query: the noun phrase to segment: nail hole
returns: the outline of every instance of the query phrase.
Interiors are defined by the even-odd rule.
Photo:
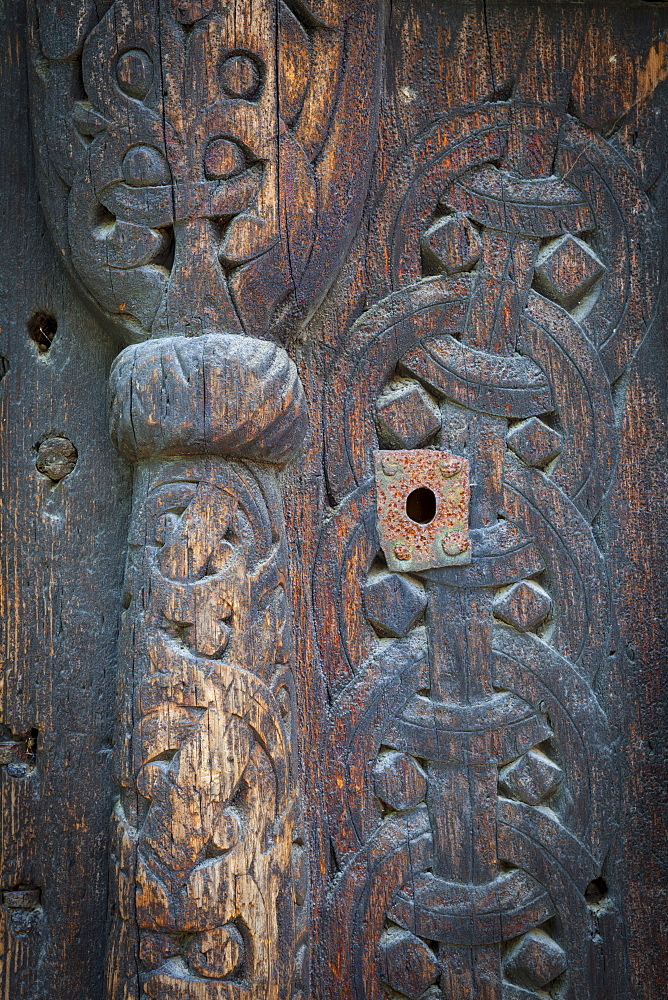
[[[76,446],[68,439],[60,436],[54,436],[45,439],[39,445],[37,451],[36,468],[43,475],[55,483],[63,479],[72,472],[75,467],[78,457]]]
[[[419,487],[411,492],[406,500],[406,512],[408,517],[413,521],[420,524],[428,524],[434,519],[436,512],[436,495],[432,490],[426,487]]]
[[[588,884],[585,890],[585,900],[589,906],[598,906],[604,899],[608,891],[608,887],[604,878],[599,877]]]
[[[51,346],[57,330],[57,322],[54,316],[49,312],[42,310],[36,310],[26,323],[29,336],[36,344],[40,353],[43,354],[47,353]]]
[[[20,886],[12,890],[6,890],[2,892],[2,904],[7,907],[13,909],[19,909],[32,910],[38,908],[41,904],[41,890],[31,885]]]

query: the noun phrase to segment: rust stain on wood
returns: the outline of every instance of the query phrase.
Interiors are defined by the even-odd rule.
[[[33,79],[27,96],[22,3],[6,0],[0,12],[9,40],[0,68],[8,123],[2,258],[9,291],[2,345],[3,507],[5,643],[0,791],[6,845],[0,868],[0,993],[15,1000],[80,995],[100,1000],[105,925],[110,926],[108,996],[216,999],[250,995],[368,1000],[388,992],[405,997],[664,996],[656,902],[661,873],[659,769],[665,757],[661,725],[660,490],[659,347],[646,336],[654,308],[665,158],[666,4],[455,2],[303,0],[66,1],[29,3]],[[373,452],[393,448],[463,456],[470,463],[470,563],[406,572],[411,560],[382,558]],[[116,350],[59,275],[60,257],[116,343],[155,337],[151,346],[123,351],[115,370],[113,430],[120,452],[136,465],[126,586],[119,580],[130,479],[107,442],[104,381]],[[35,443],[60,436],[77,443],[77,470],[47,479],[35,472]],[[106,830],[113,715],[117,806],[113,819],[111,920],[106,924]],[[38,213],[23,122],[31,105],[42,203],[57,249],[57,268]],[[118,704],[113,705],[113,647],[121,592],[125,593]],[[40,906],[12,905],[12,894],[41,886]],[[421,495],[411,531],[429,530],[428,496]],[[299,378],[281,349],[265,350],[254,337],[294,347]],[[313,429],[306,434],[297,413],[303,388]],[[266,421],[279,399],[291,420]],[[40,726],[37,757],[23,735]]]

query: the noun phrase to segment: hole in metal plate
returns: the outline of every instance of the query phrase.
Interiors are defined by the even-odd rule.
[[[420,524],[429,524],[435,517],[437,508],[435,492],[427,487],[419,487],[412,491],[408,496],[406,500],[406,515],[414,522]]]

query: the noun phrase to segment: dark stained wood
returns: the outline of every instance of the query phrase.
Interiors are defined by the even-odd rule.
[[[32,108],[39,178],[47,222],[73,278],[104,323],[126,347],[111,367],[110,436],[121,454],[136,464],[118,652],[114,763],[116,791],[112,816],[105,995],[110,999],[196,997],[211,1000],[247,995],[302,997],[308,988],[308,871],[296,749],[296,708],[284,520],[275,471],[299,454],[308,431],[308,414],[297,370],[283,348],[254,338],[288,338],[286,323],[311,314],[329,286],[355,231],[364,201],[364,183],[349,197],[348,169],[362,182],[369,170],[377,104],[379,12],[373,0],[360,4],[351,17],[339,0],[289,6],[264,0],[229,5],[206,0],[180,3],[116,0],[93,16],[90,0],[74,0],[60,23],[39,3],[32,11]],[[66,471],[49,457],[57,446],[41,444],[37,467],[53,480]],[[343,144],[340,130],[356,123],[355,137]]]
[[[628,703],[610,594],[620,584],[609,552],[627,514],[613,522],[610,492],[630,437],[620,428],[628,377],[638,345],[662,328],[656,313],[664,209],[657,156],[666,139],[660,125],[652,140],[629,123],[661,117],[665,96],[665,14],[659,7],[556,4],[392,5],[377,160],[367,218],[342,277],[307,333],[300,368],[314,424],[320,411],[324,435],[285,497],[293,541],[293,581],[311,579],[315,632],[298,637],[303,712],[310,720],[325,707],[330,727],[308,728],[306,801],[312,805],[313,895],[321,921],[313,954],[314,996],[364,998],[400,995],[525,998],[547,988],[558,996],[659,997],[666,986],[651,958],[663,948],[657,923],[650,928],[641,859],[664,839],[665,814],[630,777],[639,765],[657,793],[663,750],[645,764],[648,749],[636,726],[633,746],[620,758],[617,740],[636,712],[660,731],[659,706],[647,702],[643,669],[659,676],[660,641],[637,673],[634,709]],[[473,564],[469,568],[430,570],[428,617],[400,633],[374,530],[371,453],[375,447],[405,447],[409,430],[391,409],[404,394],[403,422],[414,409],[415,447],[438,446],[471,459]],[[519,724],[518,707],[499,708],[486,740],[456,744],[451,734],[469,698],[480,711],[486,667],[490,694],[512,693],[536,714]],[[378,804],[377,768],[389,768],[393,753],[412,760],[429,778],[421,803]],[[426,409],[415,404],[419,384],[440,404],[442,429],[420,440]],[[649,425],[651,442],[665,437],[665,424],[638,405],[634,413],[635,441]],[[495,930],[481,920],[485,885],[497,885]],[[624,599],[640,615],[645,584],[638,569]],[[631,832],[633,808],[653,817],[653,831]],[[366,597],[382,584],[387,594],[386,621]],[[319,651],[328,702],[314,685],[310,667]],[[657,469],[666,459],[653,452],[649,480],[658,517]],[[514,537],[485,537],[501,512]],[[632,843],[634,890],[618,867]],[[656,581],[652,621],[661,622],[666,596]],[[519,906],[503,931],[501,915],[511,896]],[[612,89],[599,104],[591,92],[605,77]],[[527,882],[504,888],[507,872],[526,872]],[[330,509],[325,525],[314,527],[313,505]],[[648,550],[645,572],[656,573],[661,556]],[[662,889],[666,874],[657,858],[649,867]],[[642,929],[626,906],[631,890]],[[605,126],[595,113],[614,105]],[[518,720],[511,737],[501,716]],[[439,596],[452,588],[460,603]],[[633,483],[649,482],[637,467]],[[615,64],[634,68],[622,78]]]
[[[45,229],[34,173],[27,90],[27,46],[23,3],[9,2],[2,9],[3,54],[0,63],[2,89],[0,141],[3,165],[0,285],[2,354],[2,596],[1,743],[17,743],[22,750],[0,767],[1,862],[0,955],[2,992],[13,999],[103,995],[104,928],[108,881],[108,831],[112,792],[111,758],[117,639],[130,487],[129,472],[109,441],[104,387],[116,349],[73,293]],[[58,482],[36,469],[39,454],[54,437],[69,439],[77,450],[76,467]]]
[[[666,608],[668,554],[666,550],[666,446],[668,421],[665,322],[657,322],[644,342],[631,369],[621,424],[621,453],[615,485],[610,501],[610,562],[619,638],[610,675],[603,690],[611,708],[611,719],[620,737],[620,828],[615,870],[619,873],[619,901],[625,920],[624,938],[628,941],[630,995],[653,998],[664,987],[651,955],[665,947],[665,931],[657,926],[656,914],[665,912],[668,899],[665,841],[667,825],[666,761],[666,654],[668,647]],[[605,927],[606,913],[599,914],[596,921]],[[660,315],[665,317],[665,290]],[[664,216],[663,247],[667,243]]]
[[[220,996],[250,983],[255,994],[278,998],[298,991],[308,970],[299,963],[307,915],[305,894],[296,888],[304,841],[295,748],[296,715],[284,521],[273,469],[295,457],[309,425],[297,369],[281,347],[236,335],[212,333],[193,338],[167,337],[126,348],[115,361],[110,376],[111,437],[121,453],[137,463],[124,590],[124,607],[119,652],[116,776],[120,791],[112,819],[110,924],[107,958],[107,996]]]
[[[2,250],[2,709],[0,735],[0,995],[11,1000],[252,1000],[539,1000],[658,1000],[666,994],[666,655],[667,383],[662,251],[667,243],[668,11],[663,3],[381,0],[65,0],[8,0],[3,7]],[[401,572],[380,529],[375,473],[395,450],[411,458],[415,484],[441,497],[437,465],[466,459],[471,471],[466,555]]]

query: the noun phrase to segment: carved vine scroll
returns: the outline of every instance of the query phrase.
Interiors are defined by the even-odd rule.
[[[296,754],[295,704],[283,515],[272,466],[284,464],[301,445],[309,421],[297,372],[282,349],[244,337],[211,333],[197,338],[171,337],[128,348],[118,358],[111,374],[111,429],[114,442],[128,459],[137,462],[125,589],[116,752],[120,796],[114,812],[112,847],[112,902],[107,979],[109,997],[144,996],[221,998],[298,996],[309,970],[299,963],[305,956],[304,832],[301,821]]]
[[[118,720],[115,751],[118,796],[113,817],[107,984],[108,1000],[222,1000],[302,998],[308,989],[307,869],[296,741],[296,709],[285,532],[277,475],[302,447],[309,423],[301,382],[283,347],[265,342],[291,336],[295,321],[310,314],[331,283],[361,215],[375,126],[380,17],[372,0],[350,6],[337,0],[224,2],[220,0],[71,0],[59,5],[40,0],[33,7],[33,111],[42,202],[51,233],[79,290],[125,347],[110,377],[112,438],[123,456],[136,464],[118,673]],[[359,127],[343,142],[352,119]]]
[[[588,4],[557,4],[496,4],[301,0],[35,0],[32,8],[32,100],[41,200],[54,243],[81,294],[123,348],[110,373],[111,437],[135,471],[120,644],[106,989],[108,1000],[455,1000],[582,1000],[591,993],[596,955],[588,927],[587,887],[597,883],[614,835],[614,737],[598,681],[616,630],[606,560],[605,507],[619,455],[619,405],[629,365],[653,318],[657,285],[656,228],[649,200],[625,156],[578,112]],[[390,478],[399,466],[449,478],[453,511],[420,536],[427,514],[392,548],[379,530],[378,469]],[[314,493],[292,505],[283,476],[299,477],[302,444],[322,411],[322,438],[313,433],[304,476]],[[298,684],[307,674],[308,726],[314,761],[298,761]],[[393,62],[403,44],[415,61],[393,94]],[[381,37],[386,22],[402,27],[383,67]],[[638,92],[658,76],[663,49],[651,52]],[[315,323],[312,317],[340,271],[340,280]],[[288,565],[306,586],[291,593]],[[473,80],[487,58],[490,79]],[[296,543],[288,546],[285,510]]]

